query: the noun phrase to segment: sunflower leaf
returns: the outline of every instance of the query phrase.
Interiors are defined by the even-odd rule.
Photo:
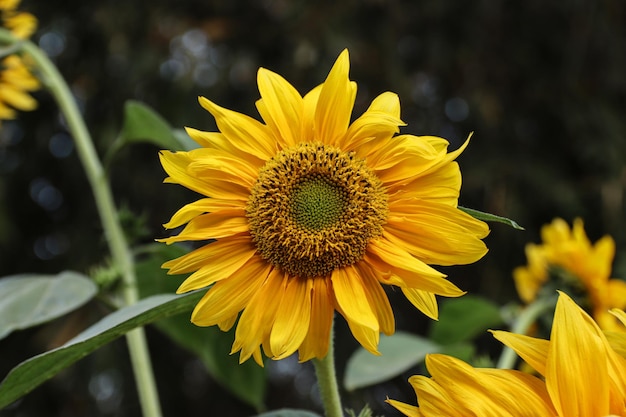
[[[451,345],[463,342],[469,341],[478,335],[484,333],[490,327],[500,325],[503,321],[499,307],[495,304],[483,298],[469,295],[458,298],[453,298],[447,299],[441,303],[439,320],[432,324],[429,335],[429,339],[442,345]]]
[[[0,280],[0,339],[4,338],[13,331],[29,328],[57,318],[78,308],[94,297],[97,292],[97,287],[90,278],[76,272],[65,271],[56,275],[24,274],[5,277]]]
[[[378,349],[382,356],[375,356],[360,347],[348,360],[344,379],[344,385],[347,390],[352,390],[376,384],[390,379],[397,376],[423,361],[427,354],[439,352],[441,347],[429,340],[409,333],[399,331],[388,337],[381,337]]]
[[[526,230],[521,226],[518,223],[511,219],[504,217],[464,207],[458,205],[458,208],[466,213],[479,220],[487,222],[496,222],[506,224],[515,229],[520,230]]]
[[[254,361],[250,360],[242,364],[238,363],[238,355],[229,355],[234,338],[234,330],[224,333],[215,326],[204,328],[197,327],[190,322],[189,315],[182,314],[175,317],[171,317],[156,323],[156,327],[167,335],[180,346],[195,354],[203,363],[208,373],[223,387],[229,391],[235,396],[258,410],[265,409],[264,400],[267,383],[265,370],[257,365]],[[166,261],[183,255],[188,252],[180,246],[174,245],[153,244],[144,247],[143,252],[149,255],[137,263],[137,271],[139,290],[142,297],[157,293],[174,293],[176,289],[186,277],[169,275],[159,266]]]
[[[0,409],[12,403],[61,371],[92,352],[135,328],[148,324],[162,318],[188,311],[196,304],[204,293],[200,291],[182,295],[158,295],[144,299],[131,306],[125,307],[110,314],[62,346],[31,358],[14,367],[0,384]]]

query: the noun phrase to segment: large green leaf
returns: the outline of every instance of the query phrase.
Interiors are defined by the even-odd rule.
[[[15,330],[24,329],[52,320],[76,309],[91,299],[97,293],[97,287],[90,278],[76,272],[64,271],[57,275],[23,274],[5,277],[0,280],[0,340]]]
[[[429,338],[433,341],[442,345],[450,345],[471,340],[478,335],[486,331],[489,327],[496,326],[502,323],[502,319],[499,307],[495,304],[483,298],[469,295],[462,296],[464,297],[446,299],[441,306],[438,322],[433,322],[430,333]]]
[[[12,369],[0,385],[0,409],[12,403],[61,371],[102,346],[123,335],[133,329],[153,322],[159,319],[188,311],[196,304],[204,293],[200,291],[182,295],[159,295],[140,300],[137,304],[120,309],[107,316],[59,348],[44,353],[28,359]]]
[[[360,347],[348,361],[344,379],[344,385],[347,390],[351,390],[380,383],[398,375],[423,361],[427,354],[441,351],[441,347],[427,339],[408,333],[400,331],[389,337],[382,336],[379,345],[380,356],[373,355],[364,349]]]
[[[238,363],[238,355],[230,355],[231,346],[234,338],[234,330],[224,333],[215,326],[209,327],[197,327],[191,323],[189,315],[183,314],[157,322],[156,326],[181,346],[195,354],[201,359],[210,375],[225,388],[243,401],[253,406],[258,410],[264,409],[264,400],[267,384],[265,370],[257,365],[252,359],[242,364]],[[187,251],[176,245],[153,244],[144,248],[145,254],[144,259],[139,261],[137,265],[137,271],[140,293],[142,297],[155,293],[174,293],[185,276],[169,276],[160,267],[162,263],[187,253]]]
[[[495,222],[502,223],[519,230],[526,230],[521,226],[518,223],[511,219],[504,217],[480,211],[477,210],[459,206],[458,208],[463,211],[475,218],[487,222]]]

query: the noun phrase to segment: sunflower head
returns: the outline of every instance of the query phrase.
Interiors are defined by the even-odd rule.
[[[563,219],[557,218],[547,225],[543,226],[541,232],[543,244],[530,244],[526,246],[527,266],[516,268],[513,273],[518,294],[524,302],[531,302],[541,293],[551,295],[555,289],[565,289],[579,300],[580,304],[592,310],[594,317],[603,328],[609,330],[622,329],[615,317],[607,312],[612,308],[626,309],[626,281],[610,278],[612,265],[615,253],[615,241],[609,236],[604,236],[593,245],[587,236],[582,219],[575,219],[571,228]]]
[[[16,115],[16,110],[29,111],[37,108],[37,102],[28,94],[40,88],[40,82],[31,73],[28,59],[16,54],[11,54],[0,59],[0,120],[14,119]],[[0,0],[0,20],[3,28],[10,31],[13,38],[26,39],[35,31],[37,24],[36,18],[31,14],[15,10],[19,4],[19,0]]]
[[[616,345],[625,341],[622,337],[615,345],[604,334],[590,316],[586,313],[566,294],[560,293],[556,308],[550,339],[544,340],[502,331],[493,331],[495,337],[522,357],[542,378],[518,371],[501,369],[475,368],[457,359],[444,355],[428,355],[425,363],[432,378],[416,375],[409,379],[418,397],[419,407],[392,400],[386,401],[407,416],[417,417],[502,415],[517,417],[589,416],[593,417],[626,416],[626,358],[621,355]],[[626,322],[626,316],[623,311],[615,312],[622,327]]]
[[[182,185],[205,196],[179,210],[165,226],[170,229],[186,225],[179,234],[161,240],[165,242],[216,240],[164,265],[172,273],[192,273],[178,289],[182,292],[212,286],[194,310],[191,321],[202,326],[217,325],[226,330],[238,323],[232,352],[241,351],[242,362],[252,356],[262,364],[261,347],[266,355],[279,360],[299,350],[301,361],[326,356],[334,311],[344,316],[355,337],[363,346],[376,354],[380,332],[394,333],[394,317],[382,284],[398,286],[412,303],[430,317],[437,317],[436,295],[458,296],[464,293],[431,266],[472,263],[487,253],[482,238],[488,234],[487,225],[456,209],[462,177],[455,160],[468,143],[448,154],[446,139],[429,136],[397,135],[401,125],[399,99],[390,91],[377,96],[365,113],[350,123],[357,85],[348,79],[349,61],[347,50],[341,53],[324,82],[303,96],[281,76],[261,67],[257,75],[261,99],[256,103],[263,122],[224,108],[202,97],[199,103],[215,117],[219,132],[186,131],[202,147],[188,152],[161,151],[161,162],[169,176],[165,181]]]

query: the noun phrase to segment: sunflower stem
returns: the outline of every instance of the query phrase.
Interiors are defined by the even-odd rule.
[[[126,305],[135,304],[139,298],[135,273],[134,260],[121,226],[108,180],[99,159],[92,140],[69,87],[55,66],[40,48],[31,42],[19,40],[19,47],[35,61],[44,82],[57,102],[67,124],[68,129],[73,136],[77,151],[92,189],[108,245],[114,261],[119,267],[123,282],[123,298]],[[126,337],[135,378],[144,417],[158,417],[162,415],[144,329],[139,328],[127,333]]]
[[[546,312],[555,308],[557,297],[548,297],[546,298],[540,298],[525,307],[515,321],[510,331],[517,334],[525,334],[535,321],[540,316]],[[513,369],[517,358],[515,351],[510,348],[505,346],[502,351],[497,364],[497,368],[502,369]]]
[[[312,359],[314,365],[319,389],[322,401],[324,405],[326,417],[343,417],[343,412],[338,387],[334,358],[334,331],[331,331],[328,353],[323,359]]]

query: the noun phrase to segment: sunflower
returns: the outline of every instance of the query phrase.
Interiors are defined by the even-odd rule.
[[[580,288],[587,297],[594,317],[602,329],[609,330],[623,329],[616,318],[608,312],[611,308],[626,309],[626,282],[619,279],[610,279],[612,265],[615,253],[615,242],[609,235],[605,236],[592,245],[584,230],[584,225],[582,219],[575,219],[571,229],[564,220],[557,218],[541,229],[543,245],[530,244],[526,246],[527,266],[515,268],[513,275],[518,293],[523,301],[528,303],[534,300],[543,286],[550,280],[552,271],[565,280],[557,285],[566,285]]]
[[[12,54],[0,59],[0,120],[14,119],[16,115],[15,109],[22,111],[29,111],[37,108],[37,103],[28,93],[41,88],[38,79],[31,74],[28,63],[20,55]],[[26,39],[35,31],[37,23],[36,18],[31,14],[15,10],[19,4],[19,0],[0,0],[0,19],[2,23],[2,27],[10,31],[12,36],[19,39]]]
[[[257,72],[261,99],[256,103],[263,122],[224,108],[202,97],[199,103],[215,117],[220,133],[186,129],[201,147],[187,152],[160,152],[161,162],[169,177],[164,181],[180,184],[207,197],[182,207],[164,227],[171,229],[187,224],[178,235],[160,240],[167,243],[211,240],[203,246],[163,265],[171,274],[192,273],[177,290],[181,293],[213,285],[192,312],[192,322],[200,326],[217,326],[228,331],[238,320],[232,352],[240,351],[240,362],[253,358],[262,365],[261,345],[266,356],[280,360],[298,351],[300,361],[326,357],[335,309],[345,318],[355,338],[367,349],[376,354],[380,333],[394,333],[394,316],[382,284],[398,286],[410,301],[429,317],[437,318],[436,295],[455,297],[464,293],[428,264],[446,265],[474,263],[488,251],[481,239],[489,233],[487,225],[456,208],[462,179],[455,159],[468,144],[448,154],[446,139],[429,136],[395,135],[402,124],[398,96],[387,91],[375,98],[365,113],[350,123],[357,85],[348,79],[349,59],[347,49],[341,53],[324,82],[303,97],[280,75],[262,68]]]
[[[537,339],[526,336],[500,331],[493,332],[496,338],[514,350],[536,370],[543,378],[538,377],[514,370],[475,368],[457,359],[443,355],[429,355],[426,361],[431,378],[420,375],[409,378],[418,398],[419,407],[388,399],[387,402],[407,416],[417,417],[454,416],[464,417],[475,416],[549,417],[558,416],[562,417],[581,416],[589,417],[626,416],[626,361],[608,341],[599,327],[568,295],[561,293],[558,300],[550,340]],[[616,312],[625,323],[626,317],[623,312]]]

